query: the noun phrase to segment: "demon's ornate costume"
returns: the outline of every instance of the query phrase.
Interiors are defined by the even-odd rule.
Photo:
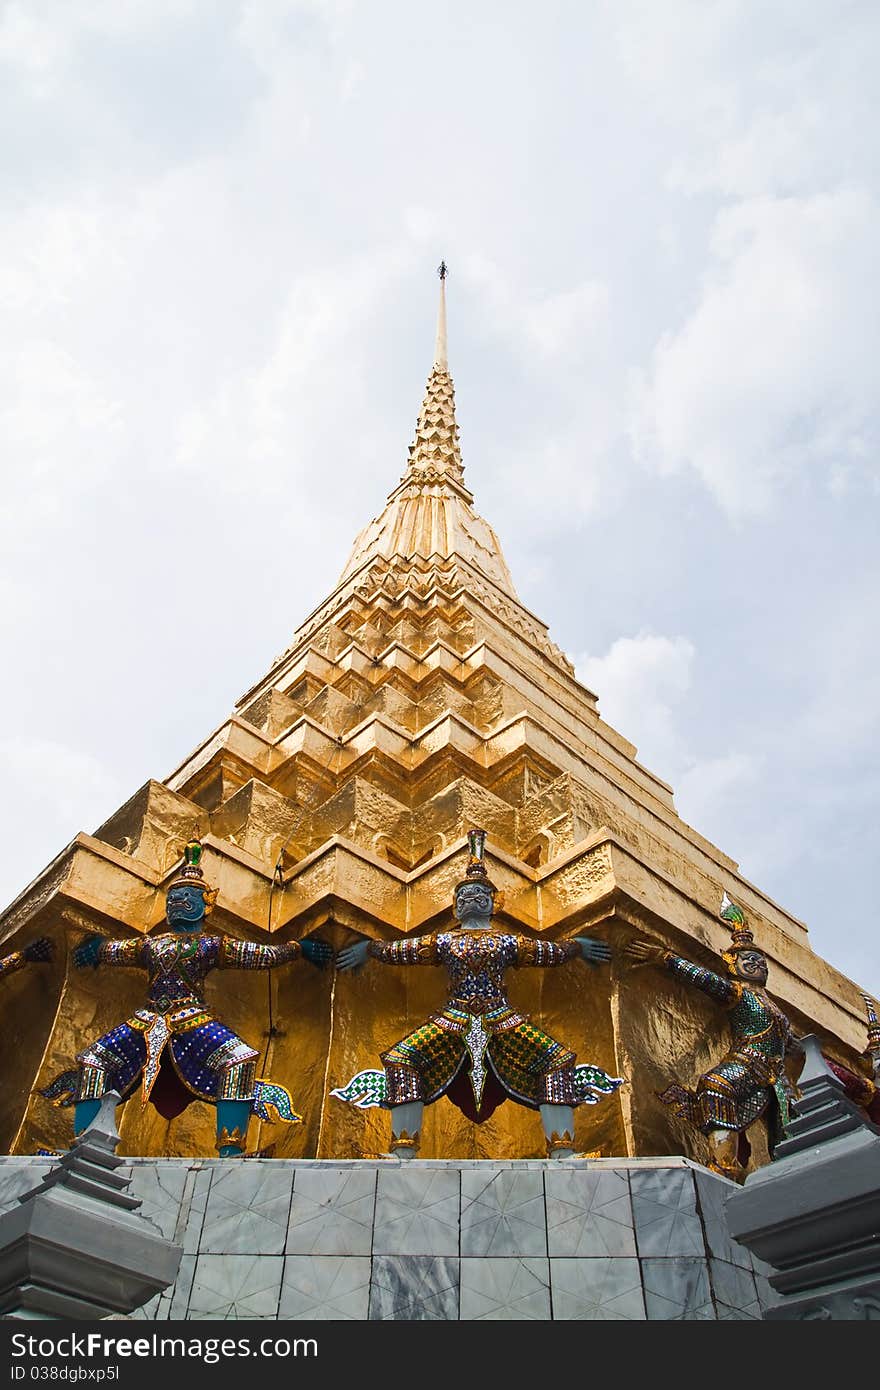
[[[728,1052],[697,1080],[693,1089],[674,1083],[658,1094],[663,1103],[677,1106],[676,1112],[709,1138],[711,1169],[739,1181],[744,1176],[751,1148],[745,1132],[760,1117],[765,1116],[771,1157],[787,1126],[795,1093],[784,1068],[787,1053],[801,1049],[785,1015],[766,993],[767,961],[756,947],[742,910],[724,894],[719,915],[732,927],[731,947],[722,954],[730,974],[726,978],[653,943],[638,939],[626,949],[638,962],[658,965],[686,985],[701,990],[727,1009],[734,1040]]]
[[[446,1093],[473,1122],[483,1123],[506,1098],[542,1112],[550,1152],[561,1156],[573,1152],[572,1108],[613,1092],[623,1081],[590,1064],[577,1065],[575,1054],[512,1007],[503,984],[507,970],[521,966],[554,967],[579,958],[598,963],[611,955],[606,945],[585,937],[553,943],[491,928],[495,887],[488,881],[482,855],[485,832],[472,830],[467,878],[455,889],[455,911],[461,925],[457,929],[390,943],[362,942],[340,954],[340,969],[354,968],[370,958],[392,965],[443,965],[447,972],[450,987],[444,1006],[421,1025],[381,1054],[384,1071],[365,1070],[331,1093],[362,1108],[379,1104],[416,1122],[423,1107]],[[392,1116],[392,1150],[414,1149],[419,1136],[396,1125]]]
[[[47,938],[39,938],[21,950],[12,952],[0,958],[0,980],[18,971],[31,962],[47,962],[52,959],[53,951],[52,942]]]
[[[544,1103],[572,1105],[596,1101],[596,1090],[613,1090],[604,1073],[593,1067],[575,1067],[576,1055],[511,1007],[503,984],[509,967],[561,965],[581,957],[581,947],[575,940],[553,943],[498,931],[455,930],[398,942],[369,944],[367,955],[385,963],[402,965],[443,964],[449,977],[449,993],[444,1007],[415,1030],[380,1055],[385,1069],[385,1104],[390,1106],[418,1099],[429,1104],[452,1089],[460,1072],[462,1082],[451,1096],[472,1120],[484,1120],[506,1096],[532,1108]],[[486,1088],[490,1075],[498,1084]]]
[[[704,992],[727,1009],[734,1040],[729,1052],[698,1080],[693,1091],[673,1083],[659,1097],[666,1103],[679,1103],[678,1112],[706,1134],[717,1129],[743,1131],[770,1108],[772,1122],[769,1127],[771,1146],[783,1136],[779,1130],[789,1122],[793,1090],[785,1070],[785,1057],[793,1048],[794,1037],[788,1019],[762,988],[751,987],[738,980],[725,978],[670,952],[666,952],[665,967],[675,978]]]
[[[296,941],[276,946],[235,940],[224,936],[170,932],[146,938],[99,942],[95,950],[95,966],[126,966],[146,971],[149,981],[147,1004],[77,1055],[81,1073],[78,1099],[99,1097],[112,1087],[125,1099],[140,1078],[142,1103],[149,1101],[164,1058],[169,1058],[177,1077],[191,1097],[209,1100],[253,1100],[258,1053],[221,1022],[204,1002],[204,986],[207,975],[214,969],[267,970],[301,958],[302,950]]]
[[[146,1005],[77,1054],[78,1069],[63,1073],[41,1092],[58,1104],[76,1104],[75,1127],[77,1134],[92,1119],[104,1094],[112,1088],[125,1100],[140,1082],[142,1104],[150,1101],[169,1120],[181,1112],[196,1097],[217,1106],[218,1150],[223,1157],[241,1153],[251,1111],[267,1120],[270,1105],[279,1117],[292,1123],[300,1121],[285,1087],[256,1076],[258,1053],[220,1021],[204,1001],[205,978],[214,969],[267,970],[304,958],[321,967],[332,955],[326,943],[310,941],[265,945],[202,932],[202,922],[217,896],[204,882],[199,862],[203,848],[197,838],[186,846],[184,867],[167,889],[166,918],[171,930],[154,936],[109,941],[97,936],[87,938],[73,954],[78,967],[122,966],[146,971],[149,980]]]
[[[875,1000],[863,993],[863,997],[867,1009],[868,1031],[867,1046],[858,1060],[864,1074],[858,1074],[825,1054],[824,1059],[829,1068],[842,1084],[848,1098],[863,1109],[871,1122],[880,1126],[880,1021],[877,1016]]]

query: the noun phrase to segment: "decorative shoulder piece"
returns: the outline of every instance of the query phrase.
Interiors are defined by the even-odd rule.
[[[385,1070],[365,1069],[355,1075],[345,1086],[332,1089],[329,1094],[362,1110],[374,1107],[387,1107],[387,1080]]]

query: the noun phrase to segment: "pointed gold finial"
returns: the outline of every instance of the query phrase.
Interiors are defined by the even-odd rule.
[[[445,281],[448,274],[448,267],[442,259],[437,271],[440,279],[440,292],[434,358],[434,366],[444,371],[448,371],[446,309],[445,292]]]
[[[488,523],[473,510],[473,498],[465,483],[456,419],[454,387],[448,368],[445,287],[449,268],[444,259],[436,269],[441,282],[434,357],[403,474],[388,498],[385,508],[356,538],[340,582],[345,581],[372,558],[432,560],[439,557],[448,562],[457,557],[471,565],[515,601],[517,596],[497,537]]]
[[[402,482],[414,484],[421,488],[451,481],[461,485],[464,479],[455,414],[454,388],[448,369],[445,286],[448,268],[444,259],[436,269],[440,279],[440,293],[433,366],[429,374],[424,397],[416,425],[415,437],[409,451],[409,458]]]

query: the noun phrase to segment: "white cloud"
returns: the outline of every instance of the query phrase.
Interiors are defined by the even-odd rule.
[[[603,657],[582,656],[574,660],[578,678],[598,695],[602,717],[622,734],[637,745],[639,759],[666,780],[682,758],[682,740],[677,720],[677,708],[691,687],[695,648],[690,640],[682,636],[672,638],[649,633],[641,633],[636,636],[617,639]]]
[[[336,45],[341,42],[353,0],[245,0],[241,5],[236,27],[237,37],[266,71],[279,74],[297,53],[305,34],[320,35],[328,44]],[[350,69],[346,75],[349,82],[356,76]]]
[[[0,759],[7,775],[17,787],[17,797],[23,794],[39,803],[45,813],[57,819],[76,823],[77,830],[92,825],[94,815],[104,814],[108,800],[118,790],[115,779],[99,761],[87,753],[48,738],[14,737],[0,740]],[[20,803],[16,805],[17,798],[12,798],[10,804],[17,818],[21,818]]]
[[[5,904],[18,894],[46,863],[43,846],[52,843],[56,854],[80,831],[91,832],[123,802],[133,789],[125,786],[100,761],[83,751],[52,739],[25,735],[0,739],[0,767],[7,792],[0,810],[0,834],[7,848],[4,856],[0,894]]]
[[[536,351],[558,371],[561,362],[568,358],[570,370],[572,356],[578,364],[596,350],[596,339],[606,333],[610,306],[610,291],[607,283],[593,279],[583,280],[560,291],[545,290],[518,283],[512,273],[487,256],[472,251],[466,258],[464,272],[469,289],[480,295],[484,305],[484,322],[495,337],[505,341],[531,362]],[[411,208],[408,216],[415,230],[421,229],[424,213]]]
[[[18,784],[55,788],[46,730],[71,751],[127,771],[116,805],[149,775],[164,775],[218,721],[335,581],[353,537],[399,478],[430,359],[438,260],[449,261],[450,344],[468,483],[501,539],[523,597],[567,648],[601,653],[579,663],[605,715],[675,789],[680,811],[788,907],[837,923],[840,878],[804,846],[840,844],[854,937],[870,918],[876,857],[877,693],[876,429],[878,146],[874,73],[880,68],[880,9],[870,0],[843,0],[835,12],[797,0],[622,0],[540,15],[523,0],[478,6],[455,26],[397,0],[382,9],[318,0],[154,0],[0,3],[0,118],[13,133],[0,186],[0,396],[5,417],[0,619],[13,679],[3,687],[3,722],[36,751],[15,766]],[[87,762],[63,782],[64,824],[35,809],[8,869],[9,898],[71,835],[106,815]],[[174,660],[183,594],[194,605],[203,664]],[[628,387],[640,379],[638,421]]]
[[[460,276],[465,294],[474,301],[479,331],[502,371],[512,381],[522,374],[536,385],[534,397],[538,412],[506,440],[504,450],[493,457],[497,440],[486,440],[490,454],[479,461],[498,476],[504,495],[502,504],[519,520],[548,531],[598,512],[621,479],[615,475],[620,426],[619,403],[627,387],[623,378],[608,370],[613,324],[611,286],[598,278],[579,279],[561,290],[519,281],[512,264],[503,265],[488,255],[471,249],[464,254]],[[411,213],[411,221],[418,230],[420,220]],[[516,415],[524,414],[521,403],[515,407]]]
[[[867,776],[873,761],[869,754],[880,746],[880,673],[876,643],[864,641],[866,624],[880,630],[880,591],[875,574],[868,570],[861,583],[850,583],[844,602],[817,606],[815,623],[810,635],[809,666],[812,676],[807,699],[792,711],[779,737],[788,758],[802,768],[823,769],[850,767]],[[827,806],[838,805],[851,794],[851,780],[826,779],[822,794]]]
[[[324,444],[343,474],[357,462],[346,451],[355,441],[359,450],[370,451],[372,428],[368,397],[369,326],[378,302],[409,267],[411,253],[404,243],[373,253],[368,261],[356,256],[331,268],[294,276],[278,310],[265,357],[247,376],[223,380],[214,396],[182,411],[172,466],[193,471],[230,492],[280,494],[296,488],[300,506],[307,495],[316,507],[338,507],[338,499],[324,492],[325,473],[313,465]],[[340,413],[338,366],[344,361],[344,413]],[[396,479],[389,460],[388,488]],[[400,445],[396,451],[402,462],[406,452]]]
[[[833,24],[822,7],[795,0],[777,0],[771,8],[749,0],[669,0],[661,7],[647,0],[609,5],[609,17],[624,68],[655,122],[671,136],[665,175],[670,188],[692,194],[715,192],[731,199],[811,193],[847,186],[876,162],[878,139],[874,94],[865,78],[880,42],[880,13],[870,0],[852,0],[838,10]]]
[[[40,15],[33,6],[12,1],[0,16],[0,63],[21,68],[33,77],[39,78],[52,68],[66,48],[66,36],[60,28],[52,23],[48,14]]]
[[[117,436],[120,426],[118,404],[104,395],[100,387],[81,370],[68,352],[51,341],[37,340],[9,353],[0,353],[0,424],[6,445],[33,483],[60,468],[72,438],[94,459],[109,436]]]
[[[759,784],[764,768],[764,757],[756,751],[733,750],[721,755],[698,756],[693,745],[695,731],[691,728],[689,699],[694,693],[697,649],[689,639],[641,632],[636,637],[617,639],[603,657],[583,657],[575,662],[578,678],[597,694],[603,719],[637,745],[639,761],[672,785],[678,813],[700,833],[735,854],[726,835],[729,828],[740,828],[735,814],[741,809],[743,795],[750,795]]]
[[[718,822],[722,811],[726,809],[733,794],[739,795],[745,788],[754,787],[762,772],[763,759],[754,753],[732,752],[728,754],[695,762],[678,778],[675,790],[676,805],[683,819],[711,838],[713,833],[706,828]]]
[[[100,36],[129,36],[148,31],[160,30],[169,23],[182,23],[198,8],[199,0],[151,0],[147,6],[139,0],[78,0],[74,6],[50,0],[6,0],[0,19],[0,62],[27,75],[34,84],[34,90],[44,97],[50,94],[52,79],[70,62],[77,45]]]
[[[136,240],[144,240],[146,208],[142,205],[135,210],[115,200],[83,199],[21,209],[16,216],[6,216],[0,229],[0,304],[5,314],[16,313],[23,315],[17,327],[24,331],[74,302],[84,291],[88,293],[98,272],[108,280],[128,273],[128,260]]]
[[[713,239],[713,262],[695,310],[681,329],[665,334],[657,348],[640,403],[636,445],[644,462],[670,472],[692,468],[731,516],[766,512],[782,489],[815,468],[839,490],[843,471],[875,485],[880,437],[874,358],[877,336],[875,259],[880,236],[880,204],[865,192],[853,190],[806,199],[755,199],[719,213]]]

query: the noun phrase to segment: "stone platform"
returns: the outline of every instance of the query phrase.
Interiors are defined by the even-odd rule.
[[[723,1202],[735,1185],[682,1157],[561,1161],[394,1160],[130,1159],[131,1193],[143,1199],[142,1213],[184,1250],[176,1284],[131,1316],[147,1319],[508,1320],[760,1320],[763,1308],[776,1301],[761,1265],[729,1235]],[[0,1156],[0,1211],[37,1183],[52,1161],[44,1158]]]

